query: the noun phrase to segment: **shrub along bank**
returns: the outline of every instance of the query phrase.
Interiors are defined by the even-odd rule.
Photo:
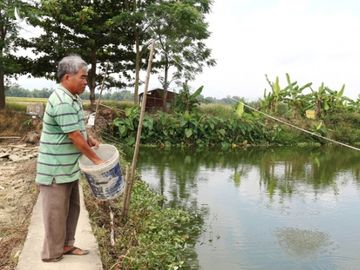
[[[167,205],[164,197],[157,194],[150,190],[147,184],[138,179],[135,184],[132,195],[128,220],[125,224],[121,221],[122,199],[120,198],[112,201],[111,205],[95,201],[88,187],[88,185],[84,184],[84,190],[86,206],[89,211],[94,233],[98,241],[104,269],[198,269],[198,264],[194,247],[197,238],[201,232],[202,222],[202,218],[197,212],[177,207],[171,207]],[[111,247],[110,240],[110,225],[109,208],[110,206],[114,214],[115,245]]]
[[[237,102],[234,106],[215,104],[200,104],[199,98],[202,86],[191,95],[189,85],[185,84],[175,100],[173,108],[175,113],[170,114],[158,113],[145,116],[142,138],[143,144],[169,145],[214,146],[219,146],[223,148],[234,147],[241,145],[294,145],[300,143],[311,143],[316,142],[325,143],[325,141],[269,119],[258,113],[248,109],[237,98]],[[352,144],[358,143],[359,139],[358,125],[360,117],[360,98],[354,100],[344,96],[345,84],[338,90],[331,89],[323,83],[316,88],[311,82],[301,85],[291,79],[289,74],[286,74],[286,85],[282,87],[278,76],[273,82],[266,76],[270,89],[265,89],[264,97],[253,103],[253,107],[262,112],[283,120],[299,127],[329,138]],[[126,117],[115,119],[113,132],[120,138],[121,142],[131,145],[135,142],[136,130],[139,113],[139,108],[127,108]],[[308,119],[306,115],[314,119]]]
[[[226,109],[226,117],[222,116],[224,109],[219,115],[206,113],[200,111],[170,114],[159,112],[155,114],[147,114],[144,119],[141,141],[143,144],[169,146],[174,145],[178,146],[219,147],[225,148],[252,145],[294,145],[298,143],[311,143],[318,142],[318,139],[287,126],[267,119],[262,115],[255,113],[243,113],[240,117],[234,108],[231,113]],[[114,120],[112,133],[121,140],[119,142],[129,145],[133,145],[135,141],[139,116],[139,109],[135,107],[125,109],[125,116]],[[282,117],[278,117],[282,119],[298,126],[323,135],[324,129],[323,121],[312,120],[308,119],[296,119],[288,120]]]

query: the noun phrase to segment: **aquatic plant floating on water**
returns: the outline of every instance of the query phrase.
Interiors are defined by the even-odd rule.
[[[295,257],[302,258],[312,257],[322,252],[327,253],[330,249],[333,243],[330,239],[329,235],[323,232],[318,231],[314,230],[310,230],[288,227],[280,228],[275,231],[275,235],[277,236],[278,242],[280,246],[284,251],[290,255]]]

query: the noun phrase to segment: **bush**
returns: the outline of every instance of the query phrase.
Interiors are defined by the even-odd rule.
[[[111,246],[108,239],[110,234],[109,223],[109,208],[104,204],[97,204],[89,193],[89,189],[86,184],[85,191],[86,203],[90,213],[94,231],[98,241],[102,258],[104,269],[194,269],[198,268],[194,246],[197,238],[200,234],[202,226],[202,220],[201,215],[178,207],[170,207],[164,203],[164,197],[158,195],[149,189],[148,185],[142,181],[136,180],[131,200],[131,207],[128,220],[125,224],[120,223],[121,215],[121,208],[122,204],[118,198],[112,206],[114,214],[114,224],[116,238],[115,247]]]
[[[22,112],[26,112],[27,105],[26,104],[16,103],[11,103],[7,102],[5,108],[7,109],[5,110],[13,111]]]
[[[341,113],[334,113],[328,114],[324,120],[329,124],[334,123],[332,124],[346,123],[350,125],[356,126],[360,126],[360,113],[352,112],[345,112]]]
[[[142,143],[146,144],[169,145],[192,145],[203,146],[220,145],[226,148],[232,145],[237,145],[246,141],[253,144],[264,142],[264,133],[262,123],[258,121],[254,122],[247,120],[233,117],[229,118],[223,118],[196,113],[172,114],[167,114],[160,112],[153,115],[147,115],[144,119],[142,134]],[[132,146],[135,141],[139,115],[139,110],[135,108],[125,110],[126,118],[118,118],[113,121],[115,133],[127,144]]]

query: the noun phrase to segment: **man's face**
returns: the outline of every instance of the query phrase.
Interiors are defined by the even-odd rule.
[[[75,74],[66,74],[64,77],[64,78],[66,85],[63,85],[73,94],[77,94],[79,95],[83,93],[87,84],[87,77],[88,75],[87,70],[83,69],[81,69]]]

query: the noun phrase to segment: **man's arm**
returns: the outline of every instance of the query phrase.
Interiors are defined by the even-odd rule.
[[[84,138],[80,132],[79,130],[72,132],[68,133],[69,138],[80,152],[82,153],[95,164],[100,164],[105,162],[90,148],[90,147],[88,143]]]

